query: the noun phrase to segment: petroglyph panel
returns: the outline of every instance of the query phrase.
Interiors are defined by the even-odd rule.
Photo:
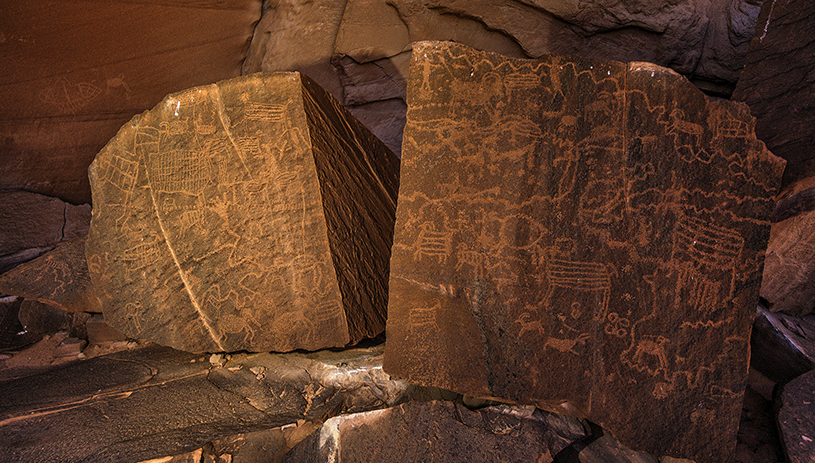
[[[194,352],[235,351],[283,351],[343,346],[383,332],[386,309],[387,280],[398,180],[398,159],[307,77],[295,73],[247,76],[169,95],[156,108],[131,120],[98,155],[90,170],[94,201],[92,227],[86,247],[89,271],[109,323],[127,335]]]
[[[548,55],[538,60],[515,60],[449,43],[424,42],[414,46],[408,90],[408,121],[404,132],[401,185],[391,267],[386,370],[392,375],[474,396],[497,397],[561,411],[565,400],[574,412],[597,421],[629,445],[652,453],[708,461],[727,461],[733,453],[748,360],[748,340],[775,191],[784,165],[753,136],[754,122],[745,105],[710,101],[679,75],[648,63],[622,63]],[[648,420],[629,420],[630,416],[648,416]]]

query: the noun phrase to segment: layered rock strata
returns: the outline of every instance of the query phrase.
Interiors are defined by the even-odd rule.
[[[86,251],[91,279],[102,303],[106,321],[126,335],[193,352],[294,350],[344,346],[378,334],[384,330],[388,271],[399,168],[399,159],[310,79],[296,72],[247,76],[170,95],[154,109],[132,119],[99,154],[89,169],[94,201],[94,211]]]
[[[386,371],[411,381],[480,397],[496,397],[591,418],[633,449],[703,461],[726,461],[732,458],[748,365],[748,346],[775,191],[784,165],[753,136],[753,120],[744,104],[710,101],[679,74],[651,64],[575,59],[552,55],[536,60],[515,60],[449,43],[415,43],[408,86],[408,118],[403,145],[402,174],[391,268]]]

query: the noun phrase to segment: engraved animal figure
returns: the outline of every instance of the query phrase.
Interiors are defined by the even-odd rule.
[[[542,348],[552,348],[560,352],[564,353],[568,352],[576,355],[578,354],[574,349],[575,346],[579,345],[583,346],[590,337],[590,333],[583,333],[574,339],[565,338],[567,339],[552,338],[548,338]]]
[[[420,225],[420,230],[417,241],[416,250],[413,258],[417,260],[425,256],[439,259],[442,264],[446,261],[451,252],[451,240],[449,232],[440,231],[436,231],[434,225],[428,222],[426,222]]]
[[[545,332],[540,320],[534,318],[532,314],[524,311],[514,323],[518,324],[522,327],[517,335],[519,338],[527,332],[538,333],[542,336]]]
[[[657,374],[660,370],[667,371],[668,367],[667,357],[665,347],[670,340],[660,335],[656,337],[645,337],[638,341],[633,357],[633,361],[640,366],[640,371],[647,370],[652,376]],[[652,362],[652,358],[656,359],[658,363],[658,368],[650,368],[649,366]]]
[[[473,269],[477,278],[484,278],[484,272],[485,256],[481,252],[465,249],[462,244],[457,252],[457,262],[454,271],[459,272],[463,271],[465,267],[469,266]]]
[[[706,163],[711,163],[711,158],[705,149],[697,148],[702,143],[705,131],[704,127],[698,124],[685,120],[685,113],[680,109],[674,109],[670,114],[670,118],[671,122],[668,124],[666,134],[674,136],[674,141],[678,145],[677,150],[685,159],[689,161],[693,159]],[[690,140],[692,146],[680,142],[680,139]]]

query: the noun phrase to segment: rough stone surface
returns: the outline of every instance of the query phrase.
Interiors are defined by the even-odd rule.
[[[0,191],[0,221],[2,228],[0,235],[0,274],[21,263],[34,258],[54,248],[57,244],[83,235],[87,232],[91,214],[90,205],[75,206],[54,198],[24,191]]]
[[[82,0],[52,4],[40,2],[6,2],[0,19],[1,41],[5,65],[0,73],[0,149],[4,153],[0,167],[0,189],[18,188],[58,197],[73,203],[90,202],[87,168],[96,153],[133,115],[152,107],[168,93],[237,76],[255,24],[260,19],[261,2],[255,0],[131,2],[123,1],[98,2]]]
[[[207,443],[238,434],[254,432],[298,422],[323,420],[341,413],[355,413],[398,404],[408,389],[407,383],[389,378],[381,369],[382,347],[306,354],[244,354],[231,356],[222,366],[212,365],[205,357],[154,346],[76,362],[34,375],[0,381],[0,456],[4,462],[107,462],[136,461],[181,454],[199,449]]]
[[[784,164],[752,136],[752,120],[744,104],[710,101],[682,77],[657,65],[548,57],[537,60],[513,60],[458,45],[428,42],[414,45],[397,220],[391,267],[386,371],[411,381],[480,397],[498,397],[559,411],[564,400],[577,407],[570,412],[589,416],[633,449],[703,461],[726,461],[732,458],[747,369],[749,340],[774,194]]]
[[[103,315],[97,314],[89,318],[84,324],[87,336],[88,342],[95,344],[107,342],[123,341],[127,340],[127,336],[112,327],[105,321]]]
[[[733,94],[733,99],[747,103],[756,119],[756,134],[773,153],[787,160],[788,164],[784,176],[784,184],[815,175],[815,159],[812,148],[815,144],[815,128],[811,122],[815,117],[815,95],[812,91],[815,81],[815,43],[811,40],[815,29],[815,3],[809,0],[783,1],[763,1],[756,29],[738,84]]]
[[[761,295],[769,304],[770,311],[781,312],[800,317],[815,312],[815,240],[815,212],[811,211],[794,216],[773,224],[767,249],[761,288]]]
[[[771,380],[783,384],[802,374],[815,369],[815,316],[800,318],[778,313],[774,314],[759,306],[753,327],[751,339],[751,364]]]
[[[71,321],[70,315],[66,312],[50,305],[31,300],[26,299],[21,302],[18,314],[18,317],[22,326],[25,331],[41,335],[49,333],[54,333],[61,330],[69,328]]]
[[[85,254],[86,236],[81,236],[61,244],[55,249],[29,262],[24,263],[0,276],[0,292],[48,304],[66,312],[101,312],[100,304],[92,289]]]
[[[648,61],[670,67],[690,77],[699,87],[721,94],[730,94],[739,75],[760,8],[759,0],[707,1],[583,1],[509,0],[476,2],[460,0],[275,0],[269,2],[253,39],[243,72],[298,70],[312,77],[341,101],[396,153],[400,152],[405,110],[404,96],[411,42],[426,40],[451,40],[484,50],[519,58],[537,58],[546,53],[564,53],[578,56],[631,61]]]
[[[815,410],[815,370],[793,380],[784,387],[780,396],[778,416],[779,431],[788,463],[815,463]]]
[[[193,352],[294,350],[344,346],[383,332],[385,323],[388,269],[398,183],[399,159],[323,90],[300,73],[255,74],[170,95],[153,110],[133,119],[99,154],[89,170],[95,207],[86,249],[89,271],[107,321],[126,335]]]
[[[0,350],[6,350],[18,348],[34,342],[40,337],[35,334],[25,330],[19,320],[19,310],[24,299],[13,296],[8,296],[0,298]]]
[[[552,462],[552,456],[587,434],[579,421],[561,416],[546,414],[529,409],[505,407],[473,411],[452,402],[435,401],[431,402],[409,402],[394,408],[331,418],[322,427],[292,450],[284,460],[289,463],[322,462],[346,463],[351,462],[468,461],[504,461],[508,462],[535,461]]]
[[[656,463],[656,458],[624,447],[598,427],[567,416],[549,413],[530,407],[500,405],[474,410],[452,402],[433,401],[429,402],[409,402],[393,408],[336,417],[328,420],[314,433],[291,450],[284,460],[289,463],[324,462],[348,463],[353,462],[403,462],[426,461],[462,462],[557,462],[578,461],[590,463]]]

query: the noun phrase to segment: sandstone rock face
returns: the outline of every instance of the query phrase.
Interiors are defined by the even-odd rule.
[[[624,61],[648,61],[670,67],[690,77],[700,87],[722,94],[731,92],[741,70],[760,8],[759,0],[735,0],[724,2],[701,0],[648,2],[640,0],[622,1],[599,0],[587,1],[509,0],[476,2],[459,0],[291,0],[270,2],[253,39],[243,72],[290,70],[302,70],[335,95],[361,120],[396,153],[400,153],[402,129],[405,121],[405,85],[411,42],[426,40],[452,40],[480,49],[519,58],[538,58],[547,52]]]
[[[815,65],[815,44],[812,40],[813,27],[812,23],[815,16],[815,3],[808,1],[764,1],[744,67],[732,98],[747,103],[756,119],[756,134],[772,152],[788,161],[788,165],[784,175],[784,184],[815,175],[815,163],[812,158],[812,148],[815,143],[815,131],[812,121],[815,116],[815,96],[812,91],[815,80],[815,75],[811,71]]]
[[[399,166],[397,158],[314,82],[296,72],[243,77],[170,95],[155,109],[131,120],[96,158],[89,171],[93,188],[94,212],[86,250],[89,269],[107,321],[128,336],[150,340],[191,352],[292,350],[344,346],[384,330],[388,270]]]
[[[773,312],[782,312],[798,316],[802,316],[815,312],[815,269],[811,265],[815,257],[815,212],[808,211],[772,225],[766,256],[761,289],[761,296],[767,300]]]
[[[19,188],[61,198],[72,203],[90,202],[87,168],[96,153],[134,115],[152,107],[168,93],[240,75],[241,64],[255,24],[260,18],[261,2],[253,0],[201,1],[170,0],[157,3],[116,1],[100,3],[82,1],[51,4],[39,2],[12,2],[4,4],[0,25],[4,61],[8,63],[0,73],[0,151],[4,152],[0,170],[0,189]]]
[[[780,397],[778,420],[779,429],[787,459],[791,463],[811,463],[815,458],[815,405],[815,370],[795,379],[784,387]]]
[[[23,262],[30,260],[54,248],[58,244],[83,235],[87,232],[92,208],[87,204],[77,206],[63,202],[59,199],[25,191],[0,191],[0,221],[3,225],[3,231],[0,235],[0,274]]]
[[[680,76],[657,65],[548,57],[537,60],[513,60],[455,44],[430,43],[415,44],[408,89],[409,105],[391,270],[386,371],[412,381],[482,397],[497,397],[559,410],[565,400],[574,405],[567,412],[589,416],[633,449],[706,461],[725,461],[732,457],[748,361],[748,344],[773,199],[784,164],[755,139],[747,106],[728,102],[713,103]]]
[[[29,262],[24,263],[10,271],[0,275],[0,292],[21,297],[47,304],[67,312],[101,312],[100,302],[93,292],[85,256],[86,236],[83,235],[60,245],[55,249]]]

